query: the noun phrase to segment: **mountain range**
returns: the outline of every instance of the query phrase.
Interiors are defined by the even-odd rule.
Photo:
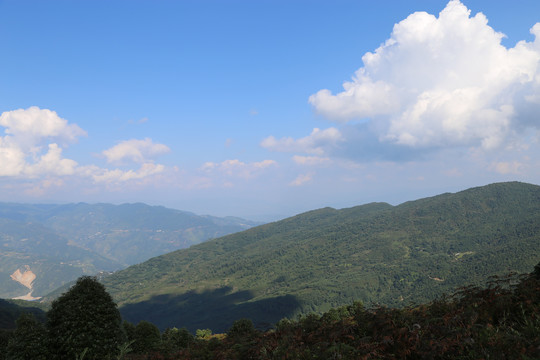
[[[540,258],[540,186],[515,182],[494,184],[407,202],[396,206],[384,203],[373,203],[340,210],[324,208],[222,237],[156,257],[105,277],[102,281],[118,303],[123,317],[134,324],[146,319],[162,329],[169,327],[185,327],[192,331],[207,328],[217,331],[226,331],[236,319],[251,318],[258,328],[268,328],[284,317],[293,317],[312,312],[324,312],[334,307],[361,301],[368,306],[405,306],[430,301],[461,286],[484,283],[492,276],[499,276],[512,272],[529,273]]]
[[[39,205],[8,203],[0,203],[0,298],[16,298],[33,299],[44,295],[84,274],[92,275],[101,272],[112,272],[143,261],[152,257],[190,246],[209,239],[240,231],[258,224],[247,220],[231,217],[222,218],[196,215],[192,213],[158,206],[151,206],[139,203],[118,205],[106,204],[91,204]]]

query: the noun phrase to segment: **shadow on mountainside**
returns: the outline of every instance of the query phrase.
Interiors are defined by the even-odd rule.
[[[266,330],[285,317],[290,317],[301,305],[293,295],[287,295],[254,301],[249,301],[255,296],[249,291],[232,292],[232,287],[222,287],[217,289],[200,292],[191,291],[180,295],[156,295],[149,300],[137,303],[124,305],[120,309],[123,319],[135,324],[142,320],[148,321],[156,325],[162,331],[168,327],[186,328],[193,333],[198,329],[210,329],[215,333],[226,332],[232,325],[234,321],[243,318],[247,318],[252,320],[256,328]]]

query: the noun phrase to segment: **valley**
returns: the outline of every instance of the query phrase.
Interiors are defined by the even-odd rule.
[[[93,275],[98,273],[115,271],[159,255],[216,237],[243,230],[258,224],[239,218],[223,218],[196,215],[188,212],[142,204],[91,204],[41,205],[6,203],[0,203],[0,291],[0,298],[11,298],[37,299],[83,275]]]

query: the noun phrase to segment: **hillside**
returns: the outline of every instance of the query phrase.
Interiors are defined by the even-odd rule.
[[[530,271],[540,257],[540,186],[514,182],[495,184],[408,202],[397,206],[381,203],[375,203],[342,210],[327,208],[313,211],[230,235],[158,257],[116,273],[103,281],[119,304],[124,317],[135,323],[143,319],[153,322],[161,328],[186,326],[191,332],[198,328],[210,328],[216,331],[226,330],[236,319],[249,317],[260,327],[269,326],[284,317],[293,317],[301,313],[320,312],[361,299],[366,305],[381,304],[400,306],[428,301],[465,284],[482,284],[491,275]]]
[[[38,320],[44,323],[46,318],[45,312],[39,308],[31,306],[33,303],[27,303],[23,305],[0,299],[0,330],[12,330],[16,328],[16,324],[15,323],[21,314],[26,313],[30,313],[34,315]]]
[[[252,222],[244,219],[230,217],[223,218],[208,216],[203,216],[184,211],[166,208],[161,206],[150,206],[142,203],[117,205],[105,204],[93,204],[80,203],[60,206],[47,213],[47,217],[42,220],[43,224],[71,239],[78,246],[89,249],[101,255],[124,265],[132,265],[146,260],[152,257],[179,249],[185,248],[209,239],[244,230],[261,223]]]
[[[141,204],[125,204],[121,205],[99,204],[34,205],[7,203],[0,203],[0,246],[3,250],[0,254],[0,297],[9,298],[24,296],[28,298],[42,296],[82,275],[95,274],[101,271],[114,271],[165,253],[190,246],[208,239],[243,230],[256,224],[239,218],[221,218],[197,215],[187,212],[156,206]]]
[[[0,255],[0,297],[11,298],[25,296],[29,299],[42,296],[62,285],[84,274],[94,274],[100,271],[110,271],[120,269],[121,265],[114,261],[105,258],[91,251],[86,250],[68,243],[67,239],[40,224],[24,222],[0,218],[0,244],[2,248]]]

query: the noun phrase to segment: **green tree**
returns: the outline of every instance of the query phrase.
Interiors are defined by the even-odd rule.
[[[162,337],[162,349],[167,353],[171,354],[177,352],[182,349],[188,348],[195,340],[193,335],[185,328],[178,329],[176,327],[172,328],[168,328],[163,332]]]
[[[537,279],[540,280],[540,261],[534,268],[532,275]]]
[[[244,319],[240,319],[235,321],[227,333],[227,337],[230,338],[237,340],[235,341],[240,341],[244,339],[251,339],[256,332],[256,331],[252,322],[250,319]]]
[[[11,330],[0,329],[0,360],[5,360],[6,358],[6,351],[8,344],[9,340],[13,335],[13,331]]]
[[[134,353],[144,354],[153,352],[158,350],[160,346],[161,342],[161,334],[158,328],[153,324],[147,321],[142,320],[138,323],[135,328],[134,335],[134,342],[132,346]]]
[[[257,341],[256,342],[257,333],[251,320],[244,318],[235,321],[227,333],[227,340],[233,343],[232,348],[236,354],[235,358],[242,359],[251,359],[256,358],[256,351],[255,349]]]
[[[135,340],[135,325],[129,322],[124,320],[122,324],[122,327],[128,342],[134,342]]]
[[[208,340],[212,335],[212,331],[209,329],[197,329],[196,332],[196,338],[199,339]]]
[[[17,327],[9,341],[6,350],[6,360],[44,360],[48,358],[47,349],[47,333],[44,325],[35,319],[34,315],[27,313],[23,313],[16,322]]]
[[[118,352],[118,346],[124,343],[125,337],[121,325],[121,317],[116,305],[101,283],[95,277],[83,276],[77,280],[76,284],[67,292],[53,302],[50,310],[47,314],[48,319],[47,326],[50,337],[50,350],[55,359],[67,359],[71,360],[80,355],[86,350],[85,359],[105,359],[114,355]]]

